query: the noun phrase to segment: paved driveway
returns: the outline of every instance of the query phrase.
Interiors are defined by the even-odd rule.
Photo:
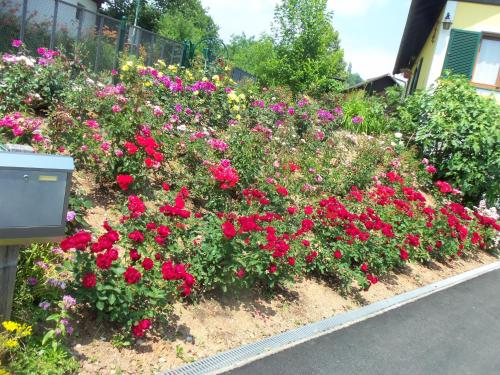
[[[500,269],[434,294],[354,325],[288,349],[226,373],[228,375],[305,375],[309,374],[328,375],[344,374],[355,375],[386,375],[395,374],[428,375],[500,375]]]

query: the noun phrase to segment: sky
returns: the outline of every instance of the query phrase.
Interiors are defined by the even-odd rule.
[[[346,62],[352,62],[352,71],[358,73],[365,79],[392,72],[406,20],[411,0],[328,0],[328,8],[334,12],[333,19],[333,26],[339,32]],[[231,35],[244,33],[248,36],[253,35],[258,36],[263,33],[270,32],[274,8],[281,0],[201,0],[202,4],[220,27],[220,34],[225,42],[229,41]]]

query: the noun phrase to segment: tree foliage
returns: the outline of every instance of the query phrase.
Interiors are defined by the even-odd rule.
[[[201,4],[200,0],[141,0],[138,21],[138,25],[148,30],[159,32],[163,35],[172,39],[180,41],[186,39],[194,39],[204,36],[217,36],[218,27]],[[100,7],[101,12],[115,18],[127,17],[130,23],[134,23],[137,0],[104,0]]]
[[[231,60],[234,65],[241,68],[257,77],[263,84],[272,81],[272,76],[269,75],[273,70],[268,68],[276,61],[276,53],[272,38],[266,35],[262,35],[260,38],[248,37],[243,33],[240,35],[233,35],[230,41],[228,48],[229,55]]]
[[[273,27],[277,63],[273,65],[275,83],[289,85],[294,92],[311,91],[327,91],[333,86],[337,85],[337,78],[345,78],[345,65],[343,59],[343,51],[340,47],[340,41],[338,33],[332,26],[332,12],[327,10],[327,0],[284,0],[281,4],[277,5],[274,16]]]
[[[218,36],[218,27],[214,21],[204,8],[199,0],[188,0],[180,2],[178,6],[163,15],[160,20],[158,30],[160,34],[174,40],[180,41],[189,39],[194,42],[198,42],[204,38],[214,38]]]

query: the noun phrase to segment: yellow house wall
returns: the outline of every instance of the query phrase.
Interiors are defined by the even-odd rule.
[[[435,51],[437,38],[439,30],[439,26],[442,17],[440,16],[436,24],[428,38],[413,67],[413,72],[414,74],[421,59],[423,59],[422,66],[419,78],[417,84],[416,89],[425,89],[430,70],[433,57]]]
[[[458,2],[455,16],[453,22],[453,28],[475,31],[483,31],[487,32],[500,33],[500,5],[492,5],[464,2]]]
[[[455,11],[452,17],[453,21],[452,28],[480,32],[486,32],[500,35],[500,6],[496,5],[481,4],[458,1],[456,7]],[[438,36],[441,31],[441,22],[444,17],[445,7],[438,19],[422,50],[412,66],[412,77],[415,72],[421,59],[423,58],[422,67],[416,89],[426,89],[435,78],[430,78],[431,65],[436,53],[436,48]],[[477,90],[483,95],[493,94],[500,105],[500,92],[496,91],[482,90]]]

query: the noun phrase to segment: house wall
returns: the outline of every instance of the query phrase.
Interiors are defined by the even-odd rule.
[[[412,69],[412,75],[414,74],[421,58],[423,58],[423,62],[422,67],[417,85],[417,89],[429,89],[433,84],[441,75],[447,51],[451,30],[444,30],[442,26],[442,21],[449,12],[453,23],[451,28],[480,32],[486,32],[500,34],[500,6],[474,3],[462,1],[448,1],[446,5],[423,48]],[[498,103],[500,103],[500,91],[481,89],[476,89],[480,94],[489,95],[494,95]]]

